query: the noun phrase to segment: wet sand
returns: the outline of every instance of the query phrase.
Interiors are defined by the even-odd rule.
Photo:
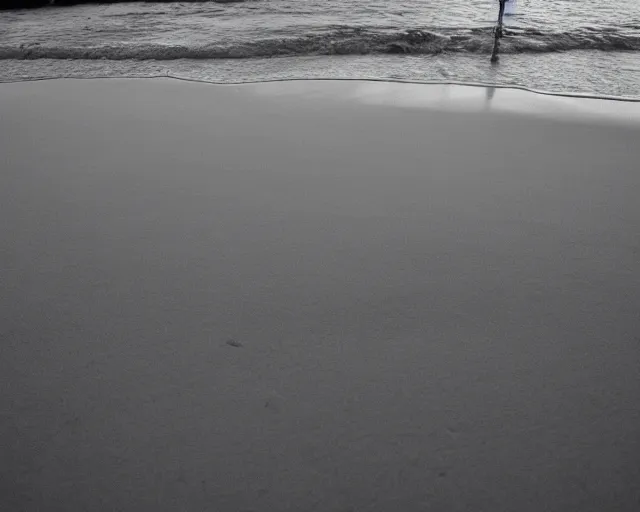
[[[6,510],[231,511],[635,511],[640,506],[640,200],[640,104],[542,97],[519,91],[393,84],[308,82],[236,86],[216,86],[164,80],[58,81],[0,85],[0,412],[0,493]]]

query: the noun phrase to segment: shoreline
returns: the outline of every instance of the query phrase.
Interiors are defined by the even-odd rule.
[[[44,59],[24,61],[7,60],[0,76],[3,80],[19,77],[81,78],[95,76],[123,78],[141,76],[153,76],[164,77],[168,74],[176,77],[223,83],[239,83],[246,80],[368,78],[379,79],[383,77],[420,82],[427,76],[442,82],[454,79],[461,83],[481,83],[507,85],[519,84],[541,92],[573,92],[635,99],[639,98],[633,55],[617,52],[601,54],[597,52],[581,50],[565,54],[538,55],[526,58],[521,55],[513,55],[494,68],[483,60],[472,56],[448,55],[444,58],[429,59],[418,56],[399,56],[277,57],[266,59],[155,61],[104,61],[100,60],[66,61]],[[621,72],[614,84],[612,76],[584,71],[595,67],[620,66]],[[533,70],[539,67],[548,71],[557,70],[553,75],[536,76]],[[552,78],[559,73],[558,80]]]
[[[427,80],[423,81],[394,78],[353,78],[337,77],[323,78],[319,77],[305,78],[282,78],[260,79],[228,82],[167,75],[143,76],[97,76],[77,77],[73,76],[21,78],[13,80],[1,80],[0,84],[62,80],[141,80],[169,79],[188,82],[225,86],[296,82],[365,82],[419,85],[427,85],[450,86],[503,89],[521,91],[539,95],[566,98],[613,101],[636,103],[640,103],[640,96],[620,96],[592,93],[550,91],[514,84],[494,84],[486,82],[471,82],[452,80]]]

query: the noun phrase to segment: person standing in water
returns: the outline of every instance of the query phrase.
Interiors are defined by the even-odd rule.
[[[508,0],[499,0],[499,13],[497,25],[494,32],[494,44],[492,53],[491,58],[491,63],[497,63],[499,59],[498,55],[499,49],[499,41],[503,36],[503,18],[505,9],[505,5]]]

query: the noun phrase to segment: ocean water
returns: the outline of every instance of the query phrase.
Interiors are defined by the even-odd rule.
[[[494,0],[250,0],[234,3],[198,2],[101,4],[0,12],[0,81],[56,77],[125,76],[170,76],[227,83],[294,78],[359,78],[475,82],[513,85],[554,92],[571,92],[640,98],[640,1],[634,0],[607,2],[600,0],[517,0],[514,14],[505,18],[507,32],[501,44],[501,62],[493,67],[489,62],[498,2]]]

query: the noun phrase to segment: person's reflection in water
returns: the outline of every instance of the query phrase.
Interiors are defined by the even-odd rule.
[[[485,107],[487,110],[491,108],[491,103],[495,95],[497,87],[494,84],[498,83],[498,70],[492,67],[489,73],[488,81],[490,85],[487,85],[485,89],[486,95]]]
[[[496,91],[496,87],[492,85],[486,87],[486,100],[485,104],[487,109],[491,109],[491,102],[494,96]]]

